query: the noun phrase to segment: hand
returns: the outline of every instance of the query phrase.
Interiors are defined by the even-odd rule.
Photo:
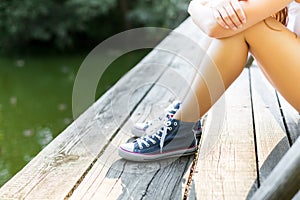
[[[215,0],[211,7],[213,11],[214,16],[218,24],[220,25],[224,28],[229,29],[229,28],[235,31],[239,28],[241,28],[244,23],[246,23],[246,17],[244,12],[241,6],[240,5],[238,0],[231,0],[227,1],[221,0]]]

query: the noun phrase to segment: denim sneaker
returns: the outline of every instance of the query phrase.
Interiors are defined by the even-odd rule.
[[[202,132],[202,128],[201,119],[199,119],[195,124],[193,128],[193,132],[195,133],[196,139],[198,139],[199,140],[201,136]]]
[[[158,120],[163,122],[173,117],[176,113],[180,107],[181,106],[181,102],[176,100],[165,109],[165,112],[163,116],[158,117]],[[152,125],[152,123],[151,121],[148,121],[140,123],[135,123],[133,127],[132,128],[132,134],[137,137],[141,137],[146,135],[146,132],[148,128]]]
[[[184,122],[174,119],[170,119],[165,122],[163,127],[153,134],[139,138],[132,142],[126,143],[121,145],[118,150],[120,156],[125,159],[135,161],[151,161],[173,157],[178,157],[192,154],[196,151],[197,147],[197,141],[195,136],[194,127],[197,123],[188,122]]]

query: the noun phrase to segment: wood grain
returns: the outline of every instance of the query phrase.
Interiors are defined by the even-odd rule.
[[[103,147],[109,143],[111,138],[118,129],[121,124],[128,119],[129,114],[139,102],[143,98],[144,94],[148,91],[161,75],[175,55],[166,52],[157,51],[149,55],[153,58],[145,58],[152,62],[143,62],[130,72],[123,78],[108,92],[96,103],[91,107],[78,119],[35,157],[32,161],[0,189],[0,199],[63,199],[69,192],[97,157]],[[134,94],[130,105],[123,105],[128,102],[129,94]],[[132,85],[144,85],[137,90],[133,90]],[[149,74],[149,76],[144,76],[144,74]]]
[[[284,118],[286,122],[287,129],[289,136],[291,144],[293,144],[300,135],[300,116],[298,112],[279,94],[277,92]]]
[[[118,156],[117,149],[119,145],[127,141],[131,137],[130,130],[132,126],[132,121],[128,120],[127,122],[97,161],[86,177],[70,198],[71,199],[162,199],[182,199],[182,191],[185,187],[185,179],[182,178],[188,170],[192,157],[185,157],[177,159],[170,159],[157,162],[137,163],[123,160]],[[188,62],[177,56],[173,61],[169,68],[137,108],[130,118],[135,119],[143,113],[153,118],[160,115],[164,107],[175,99],[182,99],[190,85],[193,75],[193,69],[190,65],[191,60]],[[193,59],[199,59],[198,55]]]
[[[185,57],[188,59],[200,52],[195,51],[195,53],[190,55],[188,49],[193,50],[197,50],[197,43],[189,44],[191,39],[184,37],[182,33],[189,26],[190,20],[184,23],[176,30],[176,33],[172,33],[164,40],[141,62],[132,70],[128,73],[110,90],[103,96],[70,126],[42,151],[25,167],[15,176],[0,189],[0,199],[63,199],[77,186],[98,158],[103,154],[103,150],[115,136],[121,127],[130,119],[130,115],[145,96],[168,67],[179,51],[186,52]],[[194,37],[201,36],[201,34],[195,34]]]
[[[255,64],[250,68],[251,78],[251,82],[254,118],[256,139],[258,160],[259,174],[259,182],[263,183],[264,181],[283,156],[289,149],[289,144],[285,128],[281,114],[275,90],[266,79],[263,75],[259,68]]]
[[[300,190],[300,156],[299,152],[300,146],[300,139],[297,139],[293,146],[290,149],[284,156],[265,181],[259,189],[255,194],[252,199],[254,200],[259,199],[269,200],[286,199],[292,199],[296,193]],[[299,197],[294,197],[297,198]]]
[[[189,89],[195,73],[205,55],[205,47],[209,40],[193,23],[190,17],[167,36],[159,45],[97,101],[92,106],[45,148],[26,166],[0,189],[0,199],[132,199],[182,199],[187,184],[193,156],[162,160],[158,162],[137,163],[123,160],[117,155],[117,147],[132,137],[130,133],[133,123],[155,118],[163,113],[163,109],[175,99],[183,99]],[[266,81],[256,66],[243,71],[241,75],[209,112],[205,121],[204,132],[200,142],[199,157],[192,182],[190,186],[189,199],[250,199],[261,182],[263,187],[255,194],[260,198],[283,197],[289,197],[299,191],[299,139],[275,168],[275,166],[289,147],[288,138],[292,145],[300,134],[300,116]],[[294,198],[299,198],[299,193]],[[285,132],[289,134],[287,138]]]
[[[245,199],[248,195],[253,193],[257,186],[255,182],[257,177],[255,150],[253,128],[251,103],[248,71],[246,68],[242,74],[233,84],[228,90],[222,100],[216,103],[213,108],[208,114],[208,118],[205,124],[204,136],[201,142],[200,153],[200,157],[197,164],[197,170],[193,178],[193,183],[189,199]]]

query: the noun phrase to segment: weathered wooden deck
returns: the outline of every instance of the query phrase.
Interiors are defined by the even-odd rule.
[[[174,31],[183,34],[196,42],[192,44],[184,40],[175,33],[171,33],[165,40],[133,69],[123,77],[120,81],[42,151],[24,168],[0,189],[0,199],[96,199],[223,199],[249,199],[264,182],[272,170],[300,134],[300,118],[298,113],[269,85],[256,65],[245,69],[240,77],[229,89],[224,96],[205,117],[204,132],[201,139],[197,156],[182,157],[176,160],[165,160],[158,162],[138,163],[126,161],[120,158],[117,153],[117,147],[131,138],[130,129],[134,120],[141,121],[150,116],[158,116],[163,108],[175,99],[184,97],[193,76],[194,71],[190,63],[194,60],[201,60],[194,44],[200,44],[204,36],[189,19],[182,24]],[[173,53],[158,49],[166,47],[174,49]],[[175,53],[182,54],[187,57],[188,61],[178,57]],[[299,193],[294,198],[300,197]]]

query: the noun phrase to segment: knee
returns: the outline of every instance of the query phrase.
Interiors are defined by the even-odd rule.
[[[262,23],[269,29],[273,30],[274,31],[281,31],[287,28],[281,23],[274,18],[272,17],[270,17],[266,19],[261,22]]]
[[[265,29],[274,31],[278,31],[278,32],[283,30],[287,28],[281,23],[274,18],[272,17],[270,17],[268,18],[264,20],[263,20],[250,28],[250,30]]]
[[[287,29],[286,27],[274,18],[272,17],[270,17],[254,25],[248,29],[244,31],[244,36],[246,41],[249,43],[250,41],[257,40],[261,39],[262,35],[266,36],[273,33],[279,33],[283,31],[286,31]]]

